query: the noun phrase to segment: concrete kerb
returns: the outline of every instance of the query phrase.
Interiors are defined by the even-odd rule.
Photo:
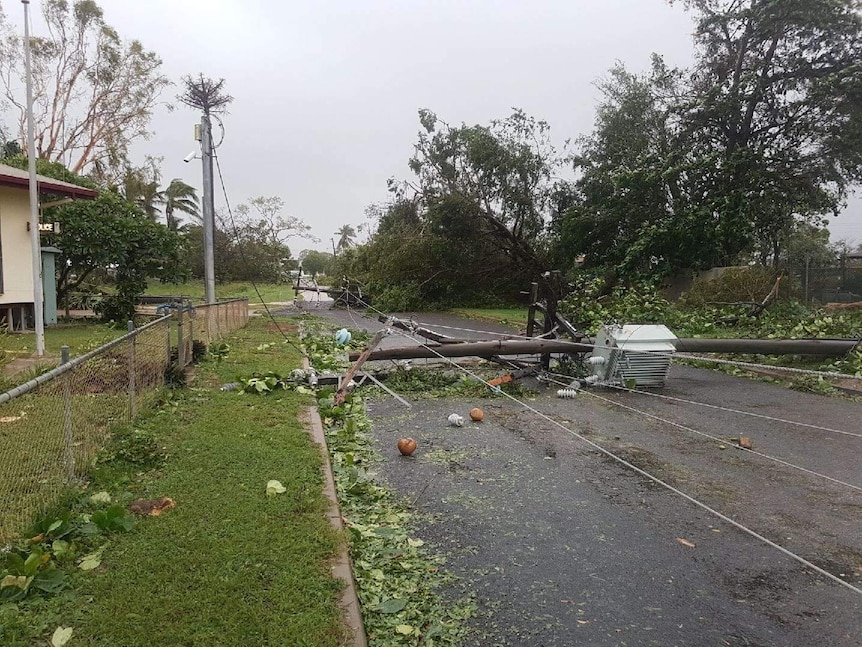
[[[350,635],[348,644],[354,647],[367,647],[367,640],[362,619],[359,601],[346,544],[341,545],[332,567],[333,576],[343,581],[345,585],[341,593],[339,604],[343,611],[345,623]],[[331,501],[326,515],[333,527],[343,534],[344,528],[337,498],[322,421],[316,407],[312,406],[308,408],[311,436],[320,447],[323,456],[324,494]],[[309,365],[308,359],[303,357],[303,367],[307,369]]]

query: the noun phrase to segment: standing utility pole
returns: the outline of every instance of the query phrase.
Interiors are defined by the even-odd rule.
[[[183,79],[184,92],[177,98],[183,103],[202,112],[200,128],[200,136],[202,155],[203,185],[202,209],[204,236],[204,266],[206,299],[208,303],[215,303],[214,242],[215,223],[214,212],[213,149],[211,119],[213,115],[225,110],[233,98],[223,91],[224,78],[217,81],[200,74],[196,77],[188,76]]]
[[[202,210],[204,237],[204,257],[205,295],[207,303],[216,303],[214,265],[214,239],[215,223],[214,219],[213,166],[213,156],[211,120],[207,110],[201,118],[201,138],[203,181]]]
[[[29,25],[29,0],[21,0],[24,7],[24,38],[28,140],[29,201],[30,205],[30,225],[33,281],[34,315],[34,322],[36,338],[36,355],[41,358],[45,352],[42,269],[39,223],[39,209],[36,170],[35,129],[33,111],[33,94],[31,72],[31,55]]]

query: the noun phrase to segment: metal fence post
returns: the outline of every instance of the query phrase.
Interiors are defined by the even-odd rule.
[[[171,358],[171,323],[172,322],[168,321],[166,327],[166,367],[170,368]]]
[[[189,304],[187,333],[186,334],[188,341],[188,351],[185,356],[187,364],[192,364],[194,360],[194,341],[199,338],[199,330],[197,320],[197,310]]]
[[[184,305],[182,302],[177,311],[178,348],[178,367],[182,370],[185,366],[185,346],[183,336],[183,315]]]
[[[129,418],[132,422],[136,416],[136,335],[130,338],[129,343],[129,364],[128,368],[129,372]],[[129,333],[133,333],[135,329],[134,321],[130,320],[127,323],[127,329]]]
[[[73,435],[71,405],[71,389],[72,371],[68,371],[64,378],[64,386],[63,390],[64,404],[64,460],[66,472],[66,480],[68,484],[74,479],[75,473],[75,468],[73,444]],[[61,347],[61,365],[68,363],[69,359],[69,348],[66,344]]]

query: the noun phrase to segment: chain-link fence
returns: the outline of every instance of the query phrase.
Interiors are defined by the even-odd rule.
[[[248,319],[248,301],[243,298],[197,308],[179,307],[174,311],[134,330],[132,325],[128,334],[86,354],[69,360],[66,347],[60,366],[0,395],[0,546],[17,536],[38,513],[54,503],[65,488],[86,474],[98,452],[103,446],[113,425],[135,419],[138,412],[153,404],[173,362],[182,368],[190,363],[195,339],[208,344],[245,325]]]
[[[798,266],[787,268],[789,272],[797,278],[806,303],[851,302],[862,301],[862,266],[844,263],[829,267]]]
[[[219,341],[225,335],[246,325],[248,321],[248,298],[243,298],[220,301],[216,304],[197,305],[192,312],[192,324],[194,339],[201,341],[208,346],[213,342]]]

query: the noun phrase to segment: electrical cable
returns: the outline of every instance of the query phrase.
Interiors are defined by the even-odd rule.
[[[483,383],[494,392],[502,395],[527,410],[576,438],[611,459],[663,487],[754,538],[775,549],[811,570],[858,594],[862,595],[861,589],[818,566],[801,556],[789,550],[742,524],[637,466],[571,429],[537,409],[513,396],[491,385],[481,377],[451,359],[444,356],[428,345],[416,340],[418,344],[459,370]],[[363,301],[359,299],[360,303],[384,316],[388,316]],[[396,333],[409,338],[406,333],[393,328]]]
[[[304,350],[291,341],[286,332],[282,328],[271,312],[254,280],[249,279],[268,316],[271,321],[287,343],[301,354],[304,354]],[[230,202],[227,192],[218,156],[213,147],[212,154],[215,163],[234,234],[235,240],[239,240],[239,233],[234,219]],[[240,253],[245,265],[249,265],[244,249],[240,246]]]
[[[806,423],[741,410],[728,407],[675,397],[611,384],[603,383],[601,386],[623,391],[681,403],[704,407],[727,412],[766,420],[774,422],[808,428],[820,431],[845,435],[853,437],[862,438],[862,434]],[[571,379],[571,376],[546,371],[546,375]]]
[[[683,359],[693,361],[700,361],[732,365],[744,368],[751,368],[781,371],[792,373],[812,375],[821,377],[862,380],[862,376],[831,371],[823,371],[776,365],[747,362],[680,353],[669,354],[633,349],[626,352],[648,354],[653,357],[666,358],[673,360]],[[500,333],[462,327],[450,326],[425,322],[417,321],[416,324],[424,326],[467,332],[481,333],[510,338],[531,340],[537,338],[513,333]],[[595,344],[581,340],[580,345],[592,348],[598,348]]]
[[[727,440],[672,421],[602,396],[588,390],[582,390],[578,392],[645,417],[709,439],[727,445]],[[829,476],[752,449],[747,449],[746,452],[809,474],[861,492],[862,486],[858,486]],[[550,381],[560,385],[566,385],[563,382],[549,378]]]

